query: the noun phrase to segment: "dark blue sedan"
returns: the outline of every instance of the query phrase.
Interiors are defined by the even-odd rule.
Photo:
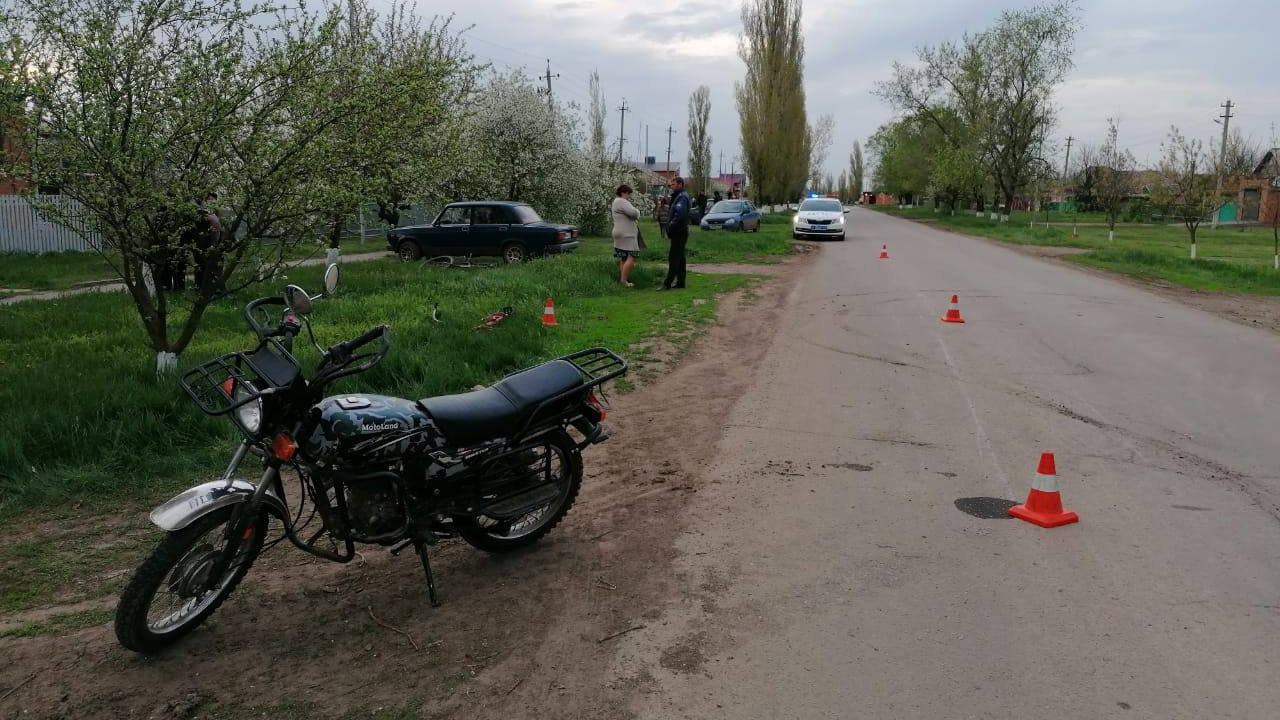
[[[702,218],[700,226],[703,231],[719,230],[734,231],[746,231],[759,232],[762,213],[747,200],[722,200],[714,205],[708,213]]]
[[[510,264],[520,263],[537,255],[571,252],[579,246],[577,229],[572,226],[545,222],[530,205],[515,202],[484,201],[480,202],[459,202],[448,205],[431,224],[396,228],[387,232],[388,246],[405,261],[414,261],[423,257],[450,256],[498,256]]]

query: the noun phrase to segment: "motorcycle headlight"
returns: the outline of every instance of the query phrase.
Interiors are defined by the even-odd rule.
[[[260,397],[247,402],[239,407],[233,412],[233,416],[238,425],[247,433],[255,435],[261,430],[263,413],[262,399]],[[255,394],[256,390],[252,385],[246,382],[240,382],[236,386],[233,396],[233,403],[238,403]]]

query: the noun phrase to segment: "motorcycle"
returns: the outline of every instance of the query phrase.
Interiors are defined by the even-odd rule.
[[[185,393],[209,416],[229,416],[244,437],[220,478],[188,489],[151,511],[150,520],[167,533],[123,589],[115,615],[115,632],[122,646],[146,654],[169,646],[198,627],[232,593],[261,553],[285,539],[302,551],[342,564],[356,557],[356,542],[386,546],[394,556],[411,546],[420,558],[431,606],[439,605],[427,548],[445,538],[460,538],[480,550],[499,554],[531,545],[550,532],[572,507],[583,479],[582,451],[607,439],[604,408],[596,394],[603,384],[626,373],[627,363],[604,347],[583,350],[510,375],[489,387],[462,394],[414,400],[371,394],[325,394],[335,381],[370,370],[390,351],[390,333],[385,325],[325,349],[316,342],[309,318],[314,302],[335,292],[339,270],[332,264],[325,273],[324,293],[313,297],[300,287],[290,284],[281,296],[256,299],[242,308],[245,320],[258,339],[254,349],[229,353],[188,370],[180,380]],[[293,354],[293,342],[304,328],[322,358],[308,379]],[[250,454],[260,459],[264,470],[255,482],[236,475]],[[282,534],[267,542],[273,526]],[[285,470],[297,478],[286,484]]]

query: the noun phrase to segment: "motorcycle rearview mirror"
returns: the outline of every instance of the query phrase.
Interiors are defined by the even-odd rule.
[[[338,285],[339,277],[339,268],[337,264],[330,264],[326,269],[323,280],[324,291],[323,295],[332,295],[335,291]]]
[[[284,293],[284,298],[288,307],[294,312],[300,315],[305,315],[309,314],[312,308],[312,299],[303,288],[291,284],[286,287]]]

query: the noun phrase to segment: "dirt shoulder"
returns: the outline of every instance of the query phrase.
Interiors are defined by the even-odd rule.
[[[348,565],[328,564],[282,546],[263,557],[242,586],[206,626],[166,653],[146,659],[119,648],[107,624],[63,634],[0,639],[0,718],[239,718],[269,713],[276,718],[417,717],[497,717],[617,718],[629,695],[647,684],[646,678],[606,678],[618,633],[637,632],[658,619],[670,594],[683,592],[682,579],[671,574],[684,505],[710,480],[701,474],[720,442],[725,415],[747,387],[769,343],[788,291],[805,262],[793,255],[747,291],[722,298],[718,320],[668,372],[634,392],[614,398],[609,419],[613,439],[586,454],[587,475],[579,502],[561,527],[535,548],[508,556],[487,556],[456,541],[435,546],[432,559],[444,606],[428,606],[420,567],[412,553],[394,557],[380,548],[364,548],[360,559]]]
[[[993,238],[965,233],[938,223],[895,216],[899,219],[926,225],[934,229],[961,235],[1004,247],[1024,254],[1064,263],[1076,270],[1110,278],[1147,290],[1161,296],[1250,327],[1260,327],[1280,334],[1280,298],[1272,296],[1207,291],[1189,288],[1158,279],[1140,278],[1063,260],[1069,256],[1087,253],[1088,249],[1053,246],[1042,246],[1003,242]]]

